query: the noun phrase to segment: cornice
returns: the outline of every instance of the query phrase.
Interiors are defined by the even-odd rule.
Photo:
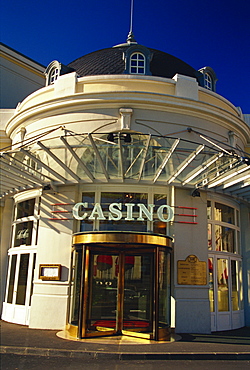
[[[250,141],[250,128],[242,119],[231,112],[211,104],[186,98],[173,96],[160,93],[156,93],[136,91],[114,91],[106,92],[79,93],[58,98],[51,99],[47,101],[43,101],[25,109],[20,108],[16,113],[8,122],[6,126],[7,135],[11,136],[15,129],[20,125],[27,126],[35,121],[51,116],[55,116],[64,114],[79,113],[90,110],[102,110],[102,115],[105,109],[126,107],[128,106],[134,109],[139,109],[152,110],[183,115],[185,121],[185,116],[190,116],[195,117],[201,120],[211,121],[214,123],[233,131],[236,130],[245,144]],[[36,91],[36,102],[38,95]]]

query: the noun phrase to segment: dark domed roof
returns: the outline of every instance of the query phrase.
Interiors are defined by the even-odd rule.
[[[83,56],[68,64],[68,66],[74,69],[79,76],[106,75],[123,74],[125,70],[125,66],[124,53],[132,46],[129,44],[125,44],[109,48],[99,50]],[[151,55],[150,67],[149,68],[152,76],[172,78],[176,73],[196,78],[198,82],[201,82],[201,78],[202,74],[183,61],[167,53],[155,49],[147,48]],[[137,48],[134,44],[132,48]]]

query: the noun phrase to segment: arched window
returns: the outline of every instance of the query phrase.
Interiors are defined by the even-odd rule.
[[[130,73],[133,74],[145,74],[145,56],[141,53],[133,53],[130,58]]]
[[[217,79],[216,75],[214,71],[211,67],[207,66],[200,69],[199,70],[202,74],[203,75],[201,80],[200,81],[201,86],[202,86],[208,90],[215,92],[216,92],[216,85]]]
[[[141,45],[135,44],[133,44],[124,50],[123,57],[123,59],[125,62],[124,68],[125,66],[124,72],[125,74],[144,75],[152,75],[151,71],[150,70],[150,64],[152,56],[152,54],[149,49]]]
[[[210,90],[213,90],[213,86],[212,79],[210,75],[211,74],[205,73],[204,78],[204,87]]]
[[[48,66],[45,71],[46,81],[46,86],[54,84],[57,79],[62,75],[73,72],[75,72],[76,71],[72,68],[64,65],[60,63],[56,60],[53,60]]]
[[[54,60],[48,66],[45,71],[46,81],[46,86],[54,84],[55,82],[59,77],[62,73],[62,65],[58,61]]]
[[[59,75],[59,68],[56,68],[56,67],[52,69],[50,73],[49,78],[48,84],[50,85],[52,84],[58,79]]]

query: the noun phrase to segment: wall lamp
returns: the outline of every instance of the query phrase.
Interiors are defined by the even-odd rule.
[[[57,193],[57,187],[52,184],[45,184],[42,188],[43,192],[56,193]]]
[[[250,165],[250,158],[248,157],[242,157],[242,162],[243,162],[248,165]]]
[[[191,194],[193,198],[194,197],[200,197],[200,191],[198,189],[194,189]]]

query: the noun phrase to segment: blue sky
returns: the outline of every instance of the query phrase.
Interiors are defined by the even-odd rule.
[[[215,71],[218,77],[217,92],[229,100],[235,105],[241,107],[244,113],[250,113],[250,0],[171,0],[134,0],[134,7],[133,30],[138,43],[167,52],[183,60],[196,69],[206,66],[211,66]],[[83,55],[93,51],[125,42],[130,26],[130,0],[74,0],[70,1],[58,0],[21,0],[2,0],[0,12],[1,41],[11,47],[46,66],[55,58],[65,65]]]

